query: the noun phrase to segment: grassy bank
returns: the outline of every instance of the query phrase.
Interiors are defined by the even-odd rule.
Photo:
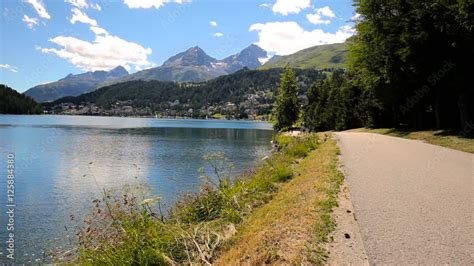
[[[335,140],[325,139],[317,149],[292,167],[296,177],[281,186],[279,191],[269,203],[258,209],[243,223],[235,237],[229,243],[216,264],[220,265],[241,264],[245,265],[278,264],[323,264],[328,255],[321,245],[329,240],[328,235],[335,227],[335,223],[331,215],[333,209],[337,204],[337,196],[343,176],[337,169],[337,158],[338,150]]]
[[[279,136],[275,139],[279,144],[279,151],[274,153],[268,158],[254,171],[238,178],[230,178],[230,164],[222,154],[218,153],[207,156],[208,164],[201,173],[206,183],[197,194],[185,196],[166,216],[155,209],[153,204],[159,204],[159,198],[151,197],[144,187],[129,187],[119,193],[105,191],[103,199],[94,200],[94,209],[78,233],[79,242],[76,249],[56,255],[58,261],[93,264],[205,264],[214,263],[227,264],[239,261],[266,262],[308,262],[322,263],[326,254],[318,245],[326,240],[328,234],[335,226],[331,216],[331,210],[336,204],[336,197],[342,177],[336,168],[337,148],[334,140],[330,139],[325,135],[312,134],[298,137]]]
[[[470,153],[474,153],[474,138],[467,138],[457,135],[442,131],[406,131],[390,128],[392,129],[387,128],[375,129],[360,128],[358,129],[354,129],[349,131],[358,132],[365,132],[381,134],[412,139],[420,140],[431,144],[445,147]]]

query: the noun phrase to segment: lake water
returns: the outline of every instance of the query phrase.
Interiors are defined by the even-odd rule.
[[[204,164],[203,155],[221,150],[234,163],[236,172],[252,169],[271,149],[270,141],[273,133],[270,124],[261,122],[206,120],[170,120],[147,118],[125,118],[70,116],[18,116],[0,115],[0,168],[2,172],[0,182],[0,250],[1,262],[5,262],[7,234],[7,157],[9,153],[15,153],[15,252],[17,263],[40,261],[44,252],[54,247],[63,247],[72,245],[75,224],[70,221],[70,214],[74,215],[80,221],[92,206],[91,201],[100,196],[100,189],[121,189],[124,185],[138,181],[147,183],[155,194],[162,197],[165,205],[170,206],[182,193],[196,191],[199,187],[202,181],[199,177],[198,169]]]

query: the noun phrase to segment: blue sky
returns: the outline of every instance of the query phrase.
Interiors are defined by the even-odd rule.
[[[258,44],[272,55],[277,54],[282,55],[289,54],[308,47],[321,44],[341,42],[354,33],[353,26],[354,9],[351,0],[246,0],[239,1],[193,0],[1,0],[0,5],[1,17],[0,32],[1,36],[0,73],[0,82],[22,92],[36,85],[58,80],[70,73],[76,74],[94,70],[108,70],[118,65],[122,65],[132,72],[160,65],[168,58],[193,46],[199,46],[212,56],[219,59],[238,52],[253,43]]]

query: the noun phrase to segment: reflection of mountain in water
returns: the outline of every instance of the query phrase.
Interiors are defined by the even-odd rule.
[[[192,128],[194,121],[169,121],[174,127],[181,123],[188,128],[124,128],[130,120],[134,126],[147,126],[148,122],[140,119],[124,119],[120,128],[98,127],[101,118],[40,117],[40,119],[65,119],[69,123],[45,123],[41,125],[34,121],[22,121],[20,116],[15,121],[4,121],[13,125],[0,128],[1,134],[9,139],[9,142],[0,142],[0,150],[16,150],[18,158],[23,158],[29,162],[20,166],[23,170],[18,185],[19,214],[23,217],[18,225],[18,248],[23,254],[18,254],[19,261],[29,261],[41,256],[41,250],[47,250],[53,247],[69,245],[66,236],[74,237],[74,227],[81,225],[84,215],[92,208],[92,200],[101,196],[101,190],[113,188],[119,190],[126,184],[140,182],[149,184],[154,194],[162,196],[164,208],[169,207],[183,192],[196,191],[203,180],[199,179],[198,169],[204,165],[203,156],[209,152],[223,151],[235,165],[235,174],[250,168],[269,152],[272,131],[253,129],[220,129],[211,127],[219,127],[226,123],[230,126],[238,126],[239,122],[206,121],[201,122],[211,128]],[[241,122],[247,128],[260,126],[256,124]],[[83,122],[88,119],[93,120],[88,127]],[[70,214],[75,215],[75,221],[70,221]],[[163,122],[155,119],[150,124]]]

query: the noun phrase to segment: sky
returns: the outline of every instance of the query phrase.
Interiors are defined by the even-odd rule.
[[[109,70],[119,65],[123,66],[131,73],[160,65],[168,58],[191,47],[198,46],[214,58],[221,59],[238,52],[252,44],[257,44],[272,55],[287,55],[315,45],[343,42],[354,33],[354,20],[356,15],[351,0],[149,0],[0,0],[1,19],[0,24],[0,82],[22,92],[34,86],[58,80],[71,73],[75,74],[98,70]]]

